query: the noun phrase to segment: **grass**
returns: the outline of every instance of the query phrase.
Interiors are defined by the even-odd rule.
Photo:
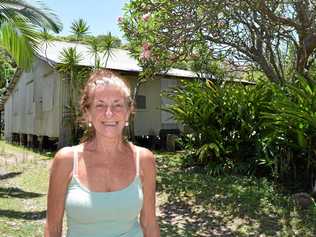
[[[14,146],[5,144],[1,141],[0,146],[1,153],[0,158],[0,236],[7,237],[33,236],[38,237],[43,236],[43,225],[45,216],[47,183],[48,177],[48,163],[49,157],[39,155],[28,150]]]
[[[161,224],[162,236],[262,236],[316,236],[316,206],[306,210],[300,210],[295,206],[292,196],[283,194],[279,191],[277,187],[265,179],[257,179],[249,177],[238,177],[234,176],[214,177],[208,176],[202,173],[190,172],[185,172],[179,168],[181,161],[181,157],[173,154],[162,153],[157,155],[157,159],[159,172],[158,181],[158,190],[160,194]]]
[[[283,194],[273,185],[265,179],[258,179],[246,177],[236,177],[232,176],[222,177],[211,177],[204,174],[191,171],[186,172],[180,169],[181,160],[180,156],[170,153],[156,153],[158,171],[157,184],[159,211],[158,210],[162,237],[191,236],[316,236],[316,208],[305,210],[300,210],[295,206],[291,196]],[[0,236],[7,237],[33,236],[31,237],[43,236],[43,227],[45,215],[48,170],[50,157],[31,152],[31,151],[8,145],[1,142],[0,148]],[[11,162],[3,162],[4,159],[12,161],[11,153],[19,156]],[[23,152],[27,153],[27,159],[23,159]]]

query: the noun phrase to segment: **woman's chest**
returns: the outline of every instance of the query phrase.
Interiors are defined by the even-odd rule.
[[[134,180],[136,173],[135,168],[131,165],[127,163],[121,163],[117,163],[109,164],[93,164],[95,165],[79,164],[78,166],[77,177],[83,185],[92,191],[99,192],[107,192],[116,191],[122,189],[126,187]]]
[[[143,200],[143,195],[138,178],[137,178],[127,187],[118,191],[112,192],[92,192],[84,187],[74,177],[69,185],[66,200],[66,206],[67,214],[71,217],[80,220],[80,222],[93,222],[106,219],[109,220],[113,220],[122,218],[125,219],[132,219],[139,214]]]

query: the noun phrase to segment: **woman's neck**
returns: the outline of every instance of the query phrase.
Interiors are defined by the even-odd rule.
[[[122,151],[126,144],[126,143],[123,139],[123,137],[111,138],[101,137],[97,135],[89,142],[89,147],[94,150],[101,153],[114,154],[117,152]]]

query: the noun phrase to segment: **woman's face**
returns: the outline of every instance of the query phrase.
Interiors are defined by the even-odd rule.
[[[124,93],[118,88],[114,86],[108,86],[100,85],[95,88],[90,107],[87,112],[88,119],[92,124],[96,130],[96,134],[106,137],[110,138],[121,137],[124,126],[130,115],[130,110],[127,105]]]

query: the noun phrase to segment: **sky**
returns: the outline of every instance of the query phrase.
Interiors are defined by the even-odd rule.
[[[129,0],[41,0],[40,2],[44,3],[48,7],[57,15],[63,24],[63,31],[58,35],[70,35],[70,27],[72,22],[81,18],[85,20],[90,27],[88,32],[92,35],[106,34],[110,32],[115,36],[117,36],[122,39],[123,38],[123,34],[120,30],[117,23],[117,18],[123,15],[123,11],[122,9],[125,3],[129,2]],[[29,0],[26,2],[32,3],[37,2],[34,0]]]

